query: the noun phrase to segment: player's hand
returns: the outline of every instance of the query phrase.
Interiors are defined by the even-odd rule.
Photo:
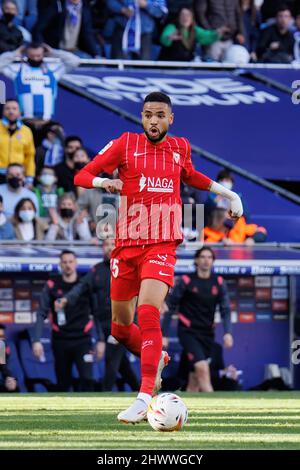
[[[106,190],[109,193],[114,193],[121,192],[123,186],[123,182],[119,179],[113,179],[115,180],[108,179],[102,183],[102,188]]]
[[[95,356],[97,361],[99,361],[104,357],[106,344],[102,341],[100,341],[96,343],[95,352]]]
[[[163,349],[168,349],[169,345],[169,338],[165,337],[163,337],[162,342]]]
[[[40,358],[44,356],[44,350],[43,346],[41,342],[34,342],[32,346],[32,350],[35,357],[40,360]]]
[[[229,215],[232,219],[236,219],[241,217],[243,214],[243,206],[240,197],[237,195],[239,194],[234,193],[236,197],[230,201],[230,206]]]
[[[167,303],[165,302],[164,301],[160,309],[160,312],[162,315],[166,313],[166,311],[167,313],[169,309]]]
[[[224,348],[228,349],[232,347],[233,345],[233,336],[230,334],[228,333],[223,336],[223,340]]]
[[[54,308],[56,313],[57,312],[65,308],[68,302],[66,298],[65,297],[57,299],[54,303]]]
[[[5,382],[5,387],[8,391],[12,392],[16,390],[17,386],[17,382],[15,378],[11,377],[6,377]]]

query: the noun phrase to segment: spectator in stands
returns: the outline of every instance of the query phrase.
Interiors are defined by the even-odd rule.
[[[90,162],[90,161],[87,150],[83,148],[80,148],[75,151],[73,159],[75,173],[80,170],[87,164]],[[84,188],[77,187],[75,188],[77,197],[81,194],[87,190]]]
[[[15,233],[13,227],[11,223],[7,218],[4,211],[3,202],[3,198],[0,194],[0,240],[11,240],[15,239]]]
[[[52,346],[54,357],[58,391],[64,392],[69,391],[72,383],[72,368],[75,363],[79,374],[80,386],[80,391],[93,391],[93,348],[91,340],[91,332],[93,325],[91,314],[93,314],[93,305],[90,293],[81,296],[77,303],[71,307],[67,306],[56,313],[54,306],[55,301],[60,298],[65,296],[80,280],[77,271],[77,261],[75,253],[66,249],[60,255],[60,263],[61,275],[55,277],[47,281],[41,295],[37,316],[32,347],[35,357],[40,360],[44,355],[44,350],[41,340],[44,321],[51,312],[52,316]],[[95,322],[97,328],[96,317]]]
[[[58,218],[57,223],[52,223],[46,236],[47,241],[60,240],[69,240],[67,241],[80,240],[89,241],[92,239],[87,219],[87,215],[85,211],[78,212],[76,202],[73,193],[65,193],[60,198],[58,204]]]
[[[2,119],[0,122],[0,183],[4,183],[8,165],[13,162],[24,166],[27,186],[31,187],[32,185],[35,174],[35,149],[32,132],[29,127],[28,127],[22,123],[20,110],[18,102],[14,99],[10,99],[4,104],[3,109]]]
[[[18,163],[12,163],[7,167],[6,179],[6,183],[0,185],[0,194],[2,197],[4,202],[5,214],[8,217],[12,217],[14,213],[15,207],[22,198],[28,198],[32,200],[35,208],[38,208],[38,201],[36,195],[30,190],[24,186],[25,180],[24,167]]]
[[[205,204],[205,224],[209,223],[209,219],[213,210],[217,208],[229,209],[228,201],[220,196],[210,193],[207,197]],[[224,169],[218,173],[216,180],[217,182],[225,187],[230,190],[233,190],[234,184],[234,177],[228,170]],[[243,203],[243,208],[244,210],[243,215],[247,221],[249,217],[249,213],[248,206],[241,193],[238,193]]]
[[[18,392],[18,386],[17,381],[13,374],[10,370],[10,349],[8,345],[6,345],[6,351],[5,349],[6,357],[6,364],[0,364],[0,392]],[[6,343],[5,328],[6,330],[5,324],[0,324],[0,339]]]
[[[114,207],[115,209],[117,205],[117,201],[118,195],[111,193],[107,193],[99,188],[95,188],[91,189],[87,189],[82,193],[80,195],[77,201],[80,210],[85,210],[88,214],[90,222],[90,229],[94,235],[99,218],[100,214],[97,215],[97,209],[101,207],[101,205],[106,205],[105,210],[109,212],[114,218],[115,212]],[[111,176],[103,173],[101,177],[109,177]]]
[[[25,27],[28,31],[32,31],[33,28],[37,20],[37,0],[15,0],[16,3],[18,8],[18,14],[16,19],[16,23],[20,25]]]
[[[290,10],[284,5],[278,9],[276,16],[276,23],[261,31],[260,39],[259,39],[256,51],[257,57],[259,62],[270,63],[289,63],[293,61],[294,45],[294,39],[293,34],[289,29],[291,24],[292,18]]]
[[[279,9],[283,4],[287,6],[291,11],[296,0],[263,0],[263,2],[260,8],[263,23],[267,23],[271,24],[275,22],[276,15]]]
[[[228,211],[221,205],[212,211],[210,222],[204,229],[204,243],[224,243],[225,245],[229,245],[237,243],[240,244],[252,245],[256,242],[265,242],[267,235],[266,229],[255,224],[247,224],[244,216],[235,221],[229,218]]]
[[[182,8],[175,23],[166,25],[162,33],[160,40],[163,47],[162,48],[160,56],[160,60],[187,61],[191,61],[195,58],[196,46],[199,45],[209,45],[219,40],[222,35],[226,31],[226,27],[222,27],[217,30],[206,30],[196,25],[193,11],[186,8]]]
[[[256,51],[257,43],[259,35],[260,18],[260,14],[258,8],[256,7],[255,0],[240,0],[243,21],[245,36],[245,43],[244,45],[251,54]]]
[[[223,34],[221,40],[214,42],[207,50],[208,57],[219,62],[223,60],[226,52],[233,43],[244,45],[245,43],[245,36],[242,16],[240,7],[239,0],[196,0],[195,5],[196,17],[199,25],[208,30],[217,30],[218,28],[225,27],[227,28],[227,32]]]
[[[41,42],[45,42],[54,48],[57,48],[74,53],[81,57],[101,57],[101,52],[100,46],[97,42],[93,29],[91,12],[90,7],[86,1],[82,0],[65,0],[58,2],[52,0],[42,12],[39,18],[34,31],[34,40]]]
[[[191,10],[193,9],[194,1],[195,0],[167,0],[167,4],[168,14],[167,18],[166,23],[173,23],[177,21],[179,13],[183,8],[187,8]]]
[[[54,168],[58,179],[57,182],[58,186],[63,188],[67,192],[72,192],[76,195],[76,190],[74,184],[74,179],[75,171],[73,158],[76,150],[82,147],[82,141],[80,137],[76,136],[70,136],[65,139],[65,160]]]
[[[144,60],[150,60],[152,55],[152,43],[156,22],[157,20],[161,20],[167,12],[166,0],[139,0],[136,2],[133,0],[108,0],[107,5],[113,17],[110,22],[111,38],[112,45],[111,54],[111,59],[121,59],[128,58],[132,52],[138,58]]]
[[[14,216],[11,220],[15,231],[16,237],[19,240],[29,241],[36,240],[43,240],[48,229],[48,223],[44,220],[40,219],[37,215],[36,208],[31,199],[25,198],[19,201],[15,208]]]
[[[3,16],[0,20],[0,54],[5,53],[3,52],[13,51],[19,47],[20,47],[23,42],[23,37],[22,33],[18,27],[14,25],[14,20],[18,12],[16,3],[12,0],[5,0],[2,5]]]
[[[40,129],[45,123],[53,117],[55,110],[55,105],[57,94],[57,81],[68,71],[73,68],[78,66],[80,61],[77,56],[68,52],[60,50],[55,50],[45,44],[31,43],[25,47],[21,47],[12,52],[7,52],[0,55],[0,72],[14,81],[17,96],[23,117],[27,119],[26,124],[30,124],[34,128]],[[61,59],[59,63],[46,63],[44,60],[45,56]],[[21,62],[13,63],[17,59],[21,59]]]
[[[299,14],[295,17],[295,21],[294,40],[294,58],[296,63],[300,63],[300,14]]]
[[[178,336],[184,352],[188,359],[189,371],[193,376],[194,380],[190,382],[187,392],[212,392],[213,388],[210,379],[209,364],[214,340],[214,317],[217,305],[219,305],[224,327],[223,341],[226,348],[231,348],[233,344],[233,338],[231,332],[231,316],[229,298],[226,285],[222,277],[217,275],[212,272],[213,265],[215,258],[214,252],[209,247],[203,247],[195,253],[194,259],[196,270],[193,274],[181,276],[168,297],[167,297],[162,327],[165,348],[168,344],[168,332],[171,319],[178,309]]]
[[[110,284],[110,260],[112,251],[115,246],[115,240],[111,238],[103,241],[102,249],[104,258],[103,262],[97,263],[65,296],[55,302],[55,310],[59,311],[67,306],[71,307],[77,304],[82,295],[89,293],[93,300],[94,306],[94,316],[98,319],[100,337],[96,345],[96,356],[98,360],[102,359],[105,353],[105,375],[103,381],[103,391],[111,391],[116,381],[118,372],[123,376],[124,382],[129,384],[134,391],[139,388],[137,380],[127,357],[126,348],[115,340],[111,335],[111,317]]]
[[[54,223],[58,223],[58,218],[57,207],[58,197],[64,193],[64,189],[57,186],[57,178],[54,169],[50,167],[45,166],[42,170],[40,175],[38,179],[40,181],[37,185],[33,190],[37,197],[39,205],[38,210],[39,217],[46,218],[50,222]]]
[[[63,162],[64,158],[64,130],[60,123],[53,121],[48,122],[43,129],[43,139],[40,146],[37,147],[36,152],[36,175],[39,176],[44,166],[53,167]]]

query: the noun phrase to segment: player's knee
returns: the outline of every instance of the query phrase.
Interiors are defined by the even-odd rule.
[[[198,377],[205,378],[209,377],[209,367],[207,361],[198,361],[194,366],[195,373],[196,373]]]
[[[123,343],[129,338],[130,334],[130,325],[122,325],[113,321],[112,320],[111,327],[111,334],[118,342]]]
[[[159,309],[151,305],[143,304],[138,307],[138,322],[141,329],[141,330],[154,329],[160,329],[160,314]]]

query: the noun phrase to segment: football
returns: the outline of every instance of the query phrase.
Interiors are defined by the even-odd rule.
[[[187,420],[188,416],[188,411],[186,406],[182,399],[177,395],[173,393],[163,393],[154,397],[153,398],[149,405],[147,414],[148,422],[153,429],[157,431],[166,432],[179,431],[183,427]]]

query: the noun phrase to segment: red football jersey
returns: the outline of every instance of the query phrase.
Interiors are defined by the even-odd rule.
[[[117,246],[132,246],[173,241],[180,243],[182,239],[181,226],[181,214],[180,181],[200,189],[208,190],[211,184],[211,179],[196,171],[192,165],[190,144],[186,138],[167,136],[163,142],[154,145],[142,132],[141,134],[126,132],[117,139],[113,140],[106,145],[91,162],[84,167],[75,177],[75,185],[89,188],[93,187],[92,183],[94,178],[103,172],[110,173],[117,169],[123,184],[120,201],[116,242]]]

